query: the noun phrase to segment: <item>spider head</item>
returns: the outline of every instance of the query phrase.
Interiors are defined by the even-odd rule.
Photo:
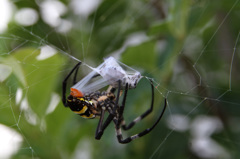
[[[84,98],[83,93],[77,90],[78,89],[71,88],[71,92],[69,96],[68,95],[67,104],[71,110],[75,113],[80,115],[81,117],[86,118],[95,118],[95,114],[92,113],[92,110],[93,106],[94,106],[92,101],[89,101]]]

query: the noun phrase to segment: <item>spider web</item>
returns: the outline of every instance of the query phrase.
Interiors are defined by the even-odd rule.
[[[10,25],[7,32],[2,34],[0,38],[1,44],[1,88],[0,119],[2,136],[10,146],[15,145],[8,153],[16,153],[15,158],[21,157],[36,158],[52,157],[59,158],[117,158],[172,158],[182,156],[186,158],[236,158],[240,155],[238,151],[240,146],[238,134],[240,130],[238,125],[239,121],[239,91],[238,80],[240,27],[235,21],[239,15],[240,0],[232,0],[223,8],[217,9],[213,5],[225,6],[213,2],[201,1],[188,1],[180,3],[176,1],[164,2],[152,1],[112,2],[106,1],[97,3],[89,12],[71,13],[74,4],[53,1],[61,14],[56,19],[61,18],[61,26],[44,20],[45,25],[28,26],[23,27],[27,24]],[[127,145],[118,145],[113,125],[108,128],[100,141],[95,141],[94,136],[97,120],[87,121],[76,116],[61,104],[61,82],[77,62],[82,61],[83,65],[80,69],[78,78],[81,79],[91,71],[90,67],[95,67],[103,62],[103,58],[112,55],[127,65],[132,66],[146,76],[154,79],[155,93],[155,103],[153,113],[141,124],[136,125],[126,136],[139,132],[153,123],[161,109],[163,99],[167,98],[168,106],[164,118],[150,134]],[[135,91],[130,91],[126,106],[126,120],[131,121],[147,109],[151,98],[150,91],[147,80],[141,79]],[[53,147],[50,152],[45,147],[50,145]],[[182,22],[178,16],[181,9]],[[66,12],[73,15],[66,17]],[[40,7],[43,3],[36,1]],[[102,154],[106,149],[110,152]],[[187,12],[195,13],[190,16]],[[99,148],[99,144],[105,145]],[[176,154],[172,154],[173,148]]]

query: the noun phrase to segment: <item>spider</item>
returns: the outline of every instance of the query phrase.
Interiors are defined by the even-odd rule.
[[[112,121],[115,125],[116,134],[117,136],[118,142],[123,144],[128,143],[151,132],[154,129],[161,119],[165,111],[167,104],[165,97],[165,103],[162,111],[157,119],[151,127],[144,130],[137,134],[128,137],[124,139],[122,135],[121,128],[124,130],[128,130],[132,128],[136,124],[148,115],[153,111],[154,99],[154,92],[153,81],[148,78],[151,85],[151,89],[152,95],[150,108],[141,115],[127,125],[126,124],[123,115],[127,96],[129,87],[127,82],[123,91],[121,89],[121,80],[117,81],[118,87],[114,88],[110,86],[107,91],[97,91],[90,93],[83,94],[82,92],[72,87],[70,94],[66,99],[66,92],[67,82],[69,78],[75,70],[75,74],[73,80],[73,86],[76,82],[76,80],[78,69],[82,62],[79,62],[70,72],[63,81],[62,86],[62,101],[65,107],[69,107],[72,111],[84,118],[91,119],[98,117],[100,117],[99,120],[95,135],[95,139],[100,140],[105,130],[109,125]],[[119,104],[119,99],[124,90],[123,97],[121,104]],[[104,118],[105,112],[110,113],[104,122]],[[101,75],[97,74],[91,78],[94,78]]]

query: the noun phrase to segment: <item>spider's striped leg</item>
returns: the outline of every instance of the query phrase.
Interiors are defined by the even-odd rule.
[[[78,69],[81,64],[81,62],[80,62],[75,65],[75,66],[66,77],[63,81],[62,86],[62,101],[65,107],[67,107],[66,102],[66,91],[67,81],[70,76],[71,76],[74,71],[74,70],[78,70]],[[76,74],[77,74],[76,72],[74,77],[76,80]]]
[[[136,123],[140,121],[152,112],[154,103],[154,88],[153,83],[151,79],[149,79],[151,86],[152,95],[151,104],[150,108],[141,115],[136,118],[131,122],[127,125],[126,124],[123,118],[122,119],[121,124],[123,129],[126,130],[131,129]],[[122,105],[123,106],[119,108],[124,109],[125,103],[125,100],[123,100],[124,102]],[[123,111],[122,112],[123,114]]]
[[[122,104],[119,108],[119,114],[117,123],[117,127],[120,127],[122,123],[125,123],[123,116],[123,114],[125,106],[127,96],[128,90],[128,83],[126,83],[124,94],[123,101],[122,99]]]
[[[114,104],[113,108],[109,107],[107,109],[109,113],[109,115],[103,124],[104,113],[106,108],[102,109],[102,111],[101,115],[97,129],[95,136],[95,139],[100,140],[102,135],[103,135],[104,130],[106,129],[113,119],[116,123],[116,118],[115,120],[116,115],[116,111],[118,107],[118,103],[120,94],[120,91],[121,81],[118,81],[118,88],[117,97]],[[114,89],[113,91],[115,91]]]
[[[143,131],[137,134],[131,136],[124,139],[123,138],[122,134],[121,129],[117,124],[117,122],[113,122],[115,123],[115,126],[117,134],[118,141],[119,143],[123,143],[123,144],[131,142],[133,140],[143,136],[147,134],[152,131],[161,119],[165,111],[167,104],[166,98],[165,97],[165,102],[164,107],[160,115],[157,120],[151,127],[146,129]]]

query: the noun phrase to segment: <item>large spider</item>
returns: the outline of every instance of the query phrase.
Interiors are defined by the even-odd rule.
[[[112,121],[115,125],[117,137],[119,143],[128,143],[135,139],[143,136],[147,134],[152,131],[161,119],[163,115],[167,105],[166,98],[165,103],[163,109],[160,114],[158,118],[151,127],[144,130],[139,133],[123,139],[121,128],[125,130],[131,129],[136,123],[140,121],[152,112],[154,103],[154,92],[153,81],[150,79],[148,79],[151,85],[152,95],[151,103],[150,108],[141,115],[127,125],[124,120],[123,116],[129,85],[130,84],[126,83],[125,88],[121,88],[121,80],[117,80],[118,86],[115,88],[109,86],[109,89],[106,91],[97,91],[86,94],[83,94],[81,91],[71,87],[71,93],[66,99],[66,91],[67,81],[75,70],[75,74],[73,80],[73,86],[76,82],[76,80],[78,69],[82,62],[79,62],[70,72],[63,81],[62,88],[62,101],[65,107],[69,107],[72,111],[84,118],[93,119],[91,118],[100,117],[99,121],[95,135],[95,139],[100,140],[105,130]],[[123,99],[120,105],[119,103],[119,98],[122,93],[122,89],[124,90]],[[109,114],[107,118],[104,122],[104,117],[106,110]],[[92,78],[99,76],[99,74],[95,74]],[[116,91],[116,95],[114,94]]]

